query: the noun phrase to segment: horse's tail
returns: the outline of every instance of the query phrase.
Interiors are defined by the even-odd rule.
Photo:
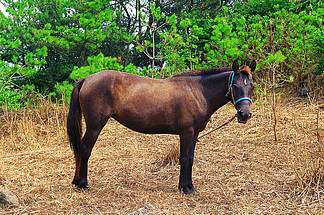
[[[84,82],[84,78],[74,85],[70,100],[70,105],[68,114],[67,119],[67,132],[69,137],[70,145],[70,146],[74,153],[75,157],[77,156],[80,150],[82,131],[82,116],[80,104],[79,99],[79,92]]]

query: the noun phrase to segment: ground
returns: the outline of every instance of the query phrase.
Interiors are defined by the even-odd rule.
[[[323,103],[308,104],[302,101],[295,101],[277,106],[277,132],[278,140],[274,141],[274,118],[270,106],[266,104],[252,105],[253,118],[246,124],[240,124],[235,121],[203,138],[197,143],[193,173],[193,182],[198,192],[190,195],[181,194],[177,189],[180,165],[176,164],[162,165],[167,155],[179,145],[178,137],[170,135],[147,135],[131,131],[113,120],[108,122],[98,139],[89,162],[89,191],[78,191],[71,183],[74,172],[74,159],[65,133],[64,122],[67,109],[59,110],[52,106],[48,117],[45,111],[33,113],[31,118],[27,110],[23,116],[12,116],[7,112],[2,113],[2,121],[6,127],[0,134],[0,186],[10,190],[20,199],[20,206],[0,208],[0,214],[12,213],[17,214],[128,214],[148,205],[152,205],[151,214],[319,214],[324,213],[323,181],[319,178],[323,175],[323,157],[321,146],[323,139]],[[227,104],[213,115],[203,134],[222,124],[231,118],[236,112],[232,104]],[[310,186],[314,180],[315,188]]]

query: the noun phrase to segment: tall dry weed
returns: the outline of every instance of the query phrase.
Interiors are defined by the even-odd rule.
[[[171,165],[179,165],[180,152],[179,143],[174,143],[176,144],[172,144],[165,152],[162,156],[162,157],[156,162],[162,166]]]
[[[294,120],[295,136],[292,141],[292,145],[289,149],[288,161],[295,174],[296,183],[294,183],[293,190],[291,194],[292,197],[303,202],[308,202],[321,201],[324,195],[324,148],[322,136],[323,134],[323,128],[321,123],[322,118],[320,113],[323,106],[319,104],[318,106],[312,107],[313,111],[309,111],[309,115],[303,116],[309,118],[309,123],[306,124],[296,118]],[[317,111],[317,115],[313,113]]]
[[[27,148],[39,149],[50,141],[56,141],[60,143],[65,135],[65,130],[67,107],[57,104],[45,99],[40,99],[34,102],[33,106],[24,107],[14,111],[9,110],[5,108],[0,112],[0,138],[1,148],[5,151],[22,151]]]

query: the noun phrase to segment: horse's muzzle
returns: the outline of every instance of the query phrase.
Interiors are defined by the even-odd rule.
[[[248,110],[245,111],[240,109],[241,110],[238,110],[237,114],[238,122],[241,123],[245,124],[252,116],[252,113]]]

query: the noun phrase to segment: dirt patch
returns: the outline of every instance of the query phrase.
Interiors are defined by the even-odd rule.
[[[129,130],[111,119],[99,137],[89,162],[89,178],[90,192],[79,191],[71,185],[74,172],[74,158],[64,131],[65,119],[57,118],[42,120],[31,119],[20,123],[26,123],[30,137],[26,138],[23,129],[8,128],[0,137],[0,185],[14,193],[20,199],[20,206],[13,208],[2,208],[0,213],[4,213],[95,214],[129,214],[150,204],[153,209],[150,214],[274,214],[318,213],[324,212],[323,181],[317,178],[318,187],[310,190],[301,182],[308,180],[305,166],[310,166],[317,157],[310,158],[307,152],[321,154],[319,135],[323,138],[323,112],[319,112],[319,104],[311,105],[300,102],[278,107],[278,142],[274,141],[272,128],[273,122],[271,110],[264,106],[252,105],[253,117],[247,124],[232,123],[214,133],[202,138],[197,145],[193,170],[193,182],[198,192],[191,195],[180,194],[177,188],[179,172],[179,165],[161,165],[161,159],[175,146],[179,145],[177,136],[167,135],[146,135]],[[232,105],[227,105],[212,116],[211,120],[203,134],[229,120],[236,113]],[[321,167],[323,161],[318,159]]]

